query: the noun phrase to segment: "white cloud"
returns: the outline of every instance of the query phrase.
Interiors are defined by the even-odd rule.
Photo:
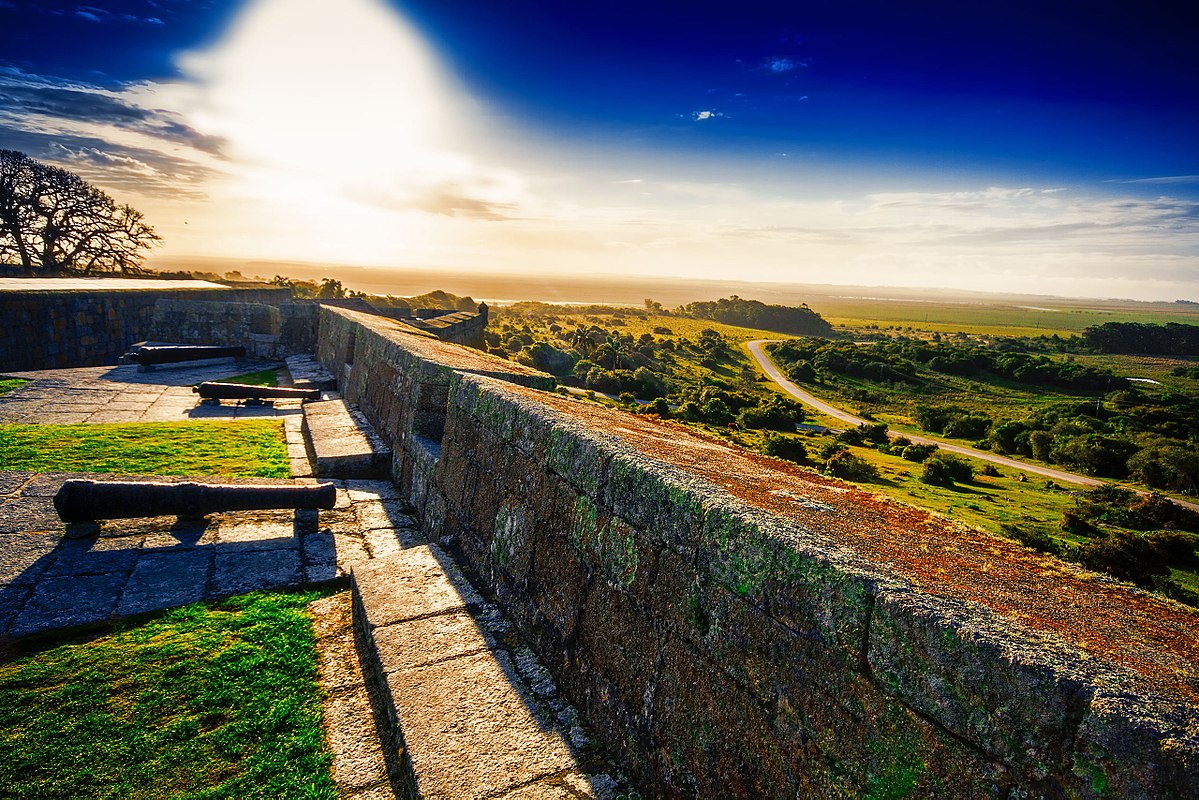
[[[692,119],[696,121],[702,121],[725,117],[725,113],[713,109],[711,110],[697,110],[692,113]]]

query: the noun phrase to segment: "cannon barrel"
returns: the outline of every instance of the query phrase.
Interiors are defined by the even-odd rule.
[[[146,345],[131,351],[130,355],[142,366],[149,366],[187,361],[213,358],[236,357],[244,357],[246,353],[245,346],[236,346]]]
[[[309,400],[319,400],[321,396],[320,389],[308,389],[281,387],[272,387],[246,384],[211,382],[203,382],[192,389],[203,399],[246,399],[285,398]]]
[[[278,509],[332,509],[336,501],[336,491],[333,483],[313,485],[244,485],[115,481],[108,482],[74,479],[65,482],[54,497],[54,505],[61,520],[67,523],[86,522],[104,519],[122,519],[171,515],[185,517],[200,517],[215,512]]]

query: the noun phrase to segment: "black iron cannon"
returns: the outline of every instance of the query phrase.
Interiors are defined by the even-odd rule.
[[[193,392],[198,393],[202,399],[213,400],[231,399],[260,401],[266,399],[286,399],[319,400],[321,396],[320,389],[309,389],[214,382],[202,382],[193,388]]]
[[[65,482],[53,499],[58,516],[67,524],[110,519],[124,519],[171,515],[187,518],[197,518],[215,512],[282,509],[332,509],[336,501],[335,485],[331,483],[313,485],[247,484],[162,483],[129,481],[98,481],[74,479]]]
[[[206,359],[233,357],[240,358],[247,354],[244,346],[170,345],[143,345],[132,348],[125,356],[144,367]]]

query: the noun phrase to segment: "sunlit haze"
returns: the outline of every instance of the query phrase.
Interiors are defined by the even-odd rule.
[[[754,4],[737,20],[687,7],[556,9],[523,2],[500,8],[473,2],[395,4],[377,0],[225,0],[195,4],[127,0],[102,13],[64,4],[0,4],[0,96],[0,145],[67,167],[142,210],[164,239],[160,260],[194,256],[288,260],[377,267],[481,269],[599,275],[654,275],[783,282],[937,287],[1148,299],[1199,298],[1199,122],[1183,75],[1194,60],[1167,16],[1138,18],[1104,5],[1057,54],[1053,36],[1077,21],[1016,9],[993,31],[957,9],[930,27],[879,4],[844,14],[802,4]],[[83,44],[72,54],[47,55],[35,43],[51,29]],[[1128,47],[1106,61],[1099,57],[1117,39]]]

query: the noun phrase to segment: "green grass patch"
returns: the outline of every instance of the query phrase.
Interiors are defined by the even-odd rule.
[[[0,782],[5,798],[334,798],[338,796],[330,775],[331,755],[325,750],[321,724],[321,690],[317,682],[315,638],[304,607],[323,593],[256,593],[213,604],[196,604],[173,610],[150,622],[81,644],[65,644],[0,665]]]
[[[277,370],[273,369],[257,371],[220,379],[213,382],[273,387],[278,386],[278,381]]]
[[[0,396],[19,387],[29,382],[23,379],[16,378],[0,377]]]
[[[157,475],[206,475],[236,477],[291,477],[282,423],[274,419],[257,420],[110,424],[49,425],[0,425],[0,465],[7,469],[41,472],[94,472]]]

